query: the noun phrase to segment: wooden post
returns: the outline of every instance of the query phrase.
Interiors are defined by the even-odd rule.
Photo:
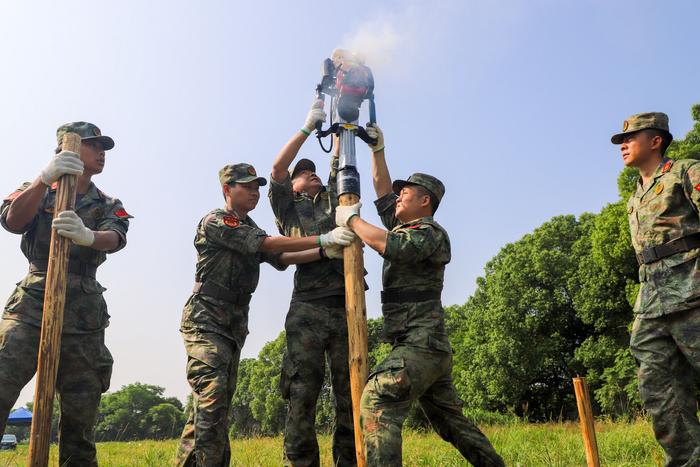
[[[581,428],[588,467],[600,467],[599,455],[595,431],[594,419],[592,411],[588,386],[584,378],[576,377],[573,381],[576,396]]]
[[[68,263],[71,240],[59,235],[52,228],[48,267],[46,278],[42,325],[38,356],[38,362],[30,440],[28,464],[33,467],[45,467],[48,463],[49,449],[51,434],[51,423],[56,380],[60,354],[65,300],[68,276]],[[64,175],[59,179],[55,202],[54,217],[60,212],[74,209],[77,189],[77,177],[73,175]],[[81,141],[80,136],[74,133],[68,133],[63,136],[62,149],[79,153]]]
[[[364,278],[363,252],[361,242],[358,237],[352,244],[344,249],[344,265],[347,321],[348,327],[349,355],[350,383],[352,401],[357,467],[366,467],[366,458],[360,422],[360,403],[363,390],[368,376],[367,335],[367,329]],[[346,206],[356,204],[360,199],[358,195],[349,193],[340,196],[339,205]]]

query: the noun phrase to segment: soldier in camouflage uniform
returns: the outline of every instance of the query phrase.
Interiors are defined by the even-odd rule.
[[[639,168],[640,177],[636,190],[627,204],[632,243],[639,263],[640,288],[634,308],[635,316],[631,339],[631,349],[639,365],[638,375],[641,398],[652,419],[656,438],[666,451],[666,466],[700,466],[700,424],[697,417],[696,383],[700,366],[700,219],[700,162],[696,160],[672,160],[664,157],[665,150],[673,139],[668,126],[668,117],[662,113],[642,113],[630,117],[623,123],[623,131],[612,136],[612,143],[619,144],[625,166]]]
[[[325,256],[342,254],[342,245],[348,245],[355,236],[347,228],[338,228],[326,234],[302,238],[269,237],[248,215],[256,206],[260,196],[258,187],[266,184],[266,179],[257,176],[254,168],[248,164],[226,165],[219,173],[226,204],[225,208],[212,210],[199,223],[194,242],[198,254],[194,289],[183,310],[181,329],[187,355],[187,377],[192,390],[193,406],[182,434],[176,461],[178,465],[197,466],[229,466],[230,448],[228,438],[228,420],[231,400],[234,394],[241,349],[248,333],[248,305],[258,282],[260,262],[266,262],[281,270],[288,265],[322,260]]]
[[[393,346],[390,354],[371,371],[361,399],[361,420],[368,466],[393,466],[402,464],[402,426],[412,402],[418,400],[431,424],[441,437],[455,446],[466,459],[476,466],[504,466],[503,461],[480,430],[462,414],[462,405],[452,381],[452,352],[444,324],[444,312],[441,302],[445,265],[451,260],[449,234],[432,218],[446,190],[437,178],[417,172],[405,180],[391,181],[385,160],[383,135],[378,128],[369,128],[368,133],[378,141],[372,145],[374,184],[378,198],[375,204],[384,225],[389,231],[371,225],[359,217],[359,205],[338,207],[336,211],[337,225],[347,225],[369,246],[384,258],[382,304],[384,320],[384,337]]]
[[[78,175],[76,211],[63,211],[53,221],[58,234],[71,239],[61,352],[56,385],[60,408],[59,463],[63,466],[97,466],[94,431],[101,394],[109,388],[113,360],[104,342],[104,329],[109,325],[109,316],[102,294],[105,290],[96,279],[96,270],[106,259],[106,254],[121,250],[125,245],[130,216],[124,209],[121,202],[104,194],[91,181],[92,176],[103,172],[106,152],[114,146],[112,138],[103,135],[95,125],[83,121],[62,125],[57,132],[59,146],[58,153],[35,181],[23,185],[4,199],[0,211],[0,224],[10,232],[22,235],[21,249],[29,262],[29,273],[17,286],[6,304],[0,327],[0,434],[4,431],[7,417],[21,390],[36,372],[46,275],[56,194],[56,181],[64,174]],[[59,150],[65,132],[77,133],[82,139],[80,154]]]
[[[284,357],[280,385],[282,395],[288,402],[284,442],[285,463],[296,466],[319,466],[319,449],[315,431],[315,419],[317,402],[324,379],[326,356],[330,367],[335,411],[335,419],[333,437],[333,457],[335,465],[348,466],[356,464],[349,376],[347,324],[346,320],[343,263],[341,259],[330,259],[297,266],[294,281],[294,289],[285,324],[287,350]],[[306,237],[329,232],[335,228],[335,209],[338,204],[336,185],[338,162],[337,151],[331,160],[331,169],[327,187],[324,187],[316,172],[315,164],[308,159],[299,159],[291,173],[287,170],[318,121],[324,121],[323,101],[317,100],[312,106],[304,125],[281,150],[273,165],[269,197],[281,234],[292,237]]]

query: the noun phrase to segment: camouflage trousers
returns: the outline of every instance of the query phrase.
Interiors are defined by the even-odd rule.
[[[333,434],[333,457],[335,465],[350,466],[356,464],[349,377],[347,324],[344,306],[327,306],[322,300],[315,302],[292,301],[285,323],[287,349],[284,358],[280,384],[282,395],[288,402],[284,441],[285,464],[297,466],[319,466],[319,450],[315,429],[316,408],[318,399],[324,380],[326,357],[329,363],[335,410],[335,420]]]
[[[674,313],[655,318],[647,319],[636,318],[633,327],[631,339],[631,350],[639,365],[638,373],[640,394],[646,410],[651,416],[656,438],[666,452],[666,466],[700,466],[700,424],[697,417],[696,383],[700,369],[700,308],[688,311]]]
[[[64,466],[97,466],[94,433],[101,395],[109,386],[113,361],[110,353],[104,343],[104,330],[96,333],[86,334],[63,334],[62,339],[60,361],[57,376],[56,389],[60,406],[59,439],[59,465]],[[5,319],[0,322],[0,433],[4,432],[6,422],[10,411],[24,386],[29,382],[36,372],[40,334],[40,328],[20,321]]]
[[[503,461],[484,434],[462,414],[462,402],[459,398],[451,378],[452,364],[451,352],[405,345],[396,345],[386,359],[380,362],[370,375],[361,399],[361,420],[368,466],[402,466],[402,426],[413,401],[418,400],[431,425],[442,438],[454,445],[465,458],[475,466],[505,466]]]
[[[182,466],[217,467],[228,466],[230,461],[230,450],[228,430],[231,401],[235,393],[241,348],[235,341],[215,333],[191,330],[182,332],[187,356],[187,378],[192,390],[192,409],[188,414],[188,418],[182,433],[176,457],[176,465]]]

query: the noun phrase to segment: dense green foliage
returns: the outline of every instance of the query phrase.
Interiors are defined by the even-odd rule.
[[[147,384],[135,383],[124,386],[119,390],[102,396],[96,432],[96,439],[103,441],[114,441],[146,439],[169,439],[179,435],[184,425],[185,419],[182,403],[175,397],[167,398],[163,396],[164,388]]]
[[[612,416],[633,417],[641,409],[635,378],[636,366],[628,348],[633,303],[638,289],[637,267],[630,241],[625,205],[636,185],[638,176],[633,169],[624,169],[618,180],[620,199],[606,206],[597,214],[585,214],[577,219],[573,216],[557,216],[517,241],[504,247],[485,267],[485,275],[477,280],[477,289],[464,305],[448,309],[451,337],[455,351],[455,383],[468,406],[501,412],[510,412],[536,420],[571,417],[576,411],[570,379],[577,375],[587,375],[600,412]],[[692,108],[695,125],[684,139],[674,141],[666,154],[673,158],[700,158],[700,104]]]

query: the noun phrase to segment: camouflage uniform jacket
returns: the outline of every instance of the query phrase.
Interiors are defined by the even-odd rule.
[[[401,223],[395,216],[396,202],[397,196],[391,192],[374,202],[384,225],[389,229],[384,253],[383,278],[383,288],[385,292],[396,290],[419,291],[441,291],[443,287],[445,266],[450,262],[451,256],[450,240],[446,231],[430,216],[417,219],[407,223]],[[440,299],[412,303],[383,303],[382,308],[384,319],[384,333],[387,340],[394,343],[405,343],[422,347],[430,347],[450,352],[450,348],[444,325],[444,312]]]
[[[131,216],[124,210],[121,201],[107,196],[91,183],[86,193],[77,197],[75,211],[82,220],[87,228],[100,231],[114,230],[119,236],[120,242],[116,249],[108,252],[100,251],[71,243],[69,258],[69,265],[77,264],[96,268],[106,260],[106,253],[113,253],[123,248],[126,244],[126,236]],[[95,332],[106,328],[110,322],[106,304],[102,295],[105,290],[93,276],[69,273],[64,315],[63,332],[67,334],[78,334]],[[0,222],[5,229],[13,233],[22,235],[21,250],[30,263],[46,264],[49,254],[51,231],[51,223],[53,218],[56,193],[55,186],[47,191],[33,220],[21,230],[15,232],[6,225],[6,217],[13,199],[31,184],[26,183],[4,199],[0,209]],[[6,304],[3,318],[18,320],[39,327],[42,321],[44,293],[46,274],[44,270],[29,273],[17,286]]]
[[[221,288],[243,295],[251,295],[258,285],[260,263],[266,262],[281,270],[287,268],[278,262],[280,255],[264,253],[259,251],[260,246],[267,235],[248,215],[245,219],[240,219],[224,209],[215,209],[202,218],[198,225],[194,243],[197,253],[197,258],[195,278],[197,282],[212,283]],[[195,292],[189,299],[183,311],[181,326],[182,331],[200,330],[217,333],[238,342],[241,346],[247,334],[248,305],[233,304],[227,301]]]
[[[700,206],[700,162],[693,160],[677,160],[664,159],[651,179],[643,186],[640,178],[636,191],[628,201],[627,208],[633,248],[638,254],[645,248],[660,245],[672,240],[700,232],[700,218],[697,213]],[[700,249],[696,248],[689,251],[676,254],[639,267],[640,288],[634,309],[640,317],[651,318],[700,306],[700,264],[698,260]]]
[[[336,185],[338,158],[334,156],[331,161],[331,169],[327,187],[321,190],[315,197],[310,197],[307,193],[293,193],[290,177],[280,184],[270,177],[270,188],[268,194],[280,233],[289,237],[303,237],[323,234],[335,229],[335,209],[338,204]],[[307,300],[336,295],[344,295],[344,276],[342,260],[323,260],[304,264],[297,265],[295,273],[293,299]]]

